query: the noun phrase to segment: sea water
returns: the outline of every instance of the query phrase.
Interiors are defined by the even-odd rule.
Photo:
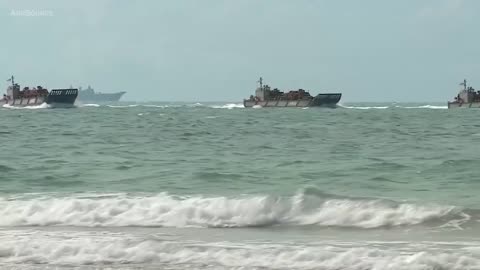
[[[478,158],[480,151],[480,110],[447,110],[445,104],[344,104],[336,109],[306,108],[247,108],[235,103],[119,103],[110,105],[86,104],[73,109],[50,109],[44,105],[31,109],[0,108],[0,269],[346,269],[350,270],[413,269],[480,269],[480,165]]]

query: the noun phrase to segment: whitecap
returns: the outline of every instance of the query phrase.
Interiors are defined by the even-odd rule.
[[[420,249],[410,246],[397,250],[396,245],[368,246],[360,244],[354,246],[331,243],[324,243],[305,245],[290,243],[280,243],[276,244],[257,242],[246,243],[222,242],[174,241],[163,239],[144,238],[122,233],[51,232],[33,231],[28,232],[14,231],[4,231],[0,236],[0,263],[26,267],[32,264],[37,265],[49,264],[54,265],[86,266],[93,265],[112,265],[114,269],[135,265],[145,267],[154,266],[171,269],[205,269],[208,264],[208,269],[323,269],[327,270],[342,269],[358,270],[371,269],[398,270],[423,269],[447,269],[451,270],[480,269],[480,259],[477,248],[473,245],[454,248],[447,246],[440,250],[437,246],[425,245]]]
[[[229,109],[242,108],[244,108],[244,105],[242,104],[228,103],[230,104],[218,105],[214,105],[210,107],[212,108]]]
[[[26,109],[30,110],[39,109],[44,109],[51,108],[51,106],[50,105],[46,103],[41,103],[43,104],[32,106],[23,106],[23,107],[8,105],[10,104],[5,104],[2,106],[3,108],[14,109]]]
[[[0,226],[50,226],[54,225],[69,226],[111,226],[115,227],[128,226],[189,227],[242,227],[280,225],[284,224],[301,226],[306,225],[367,228],[376,228],[386,226],[399,226],[420,224],[430,221],[445,220],[459,227],[470,219],[458,207],[437,205],[420,205],[408,203],[396,203],[380,200],[320,197],[299,192],[293,197],[280,197],[265,195],[234,197],[174,196],[166,193],[144,196],[130,196],[123,194],[112,196],[84,197],[86,196],[32,198],[0,199]]]

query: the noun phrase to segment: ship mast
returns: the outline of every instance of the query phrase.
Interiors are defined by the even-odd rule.
[[[259,82],[260,88],[263,88],[263,80],[261,76],[258,82],[257,80],[258,84]]]
[[[467,88],[467,82],[465,78],[463,82],[464,83],[461,83],[459,84],[464,86],[464,90],[468,89]]]
[[[14,82],[14,77],[12,74],[11,78],[10,78],[6,81],[11,81],[13,87],[15,83]]]

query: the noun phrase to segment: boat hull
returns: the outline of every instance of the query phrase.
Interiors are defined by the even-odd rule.
[[[45,103],[54,108],[68,108],[73,107],[78,94],[78,89],[54,89],[46,96],[27,97],[12,99],[8,101],[0,100],[0,106],[8,105],[14,107],[26,107],[37,106],[41,105]]]
[[[449,109],[456,108],[480,108],[480,102],[461,103],[459,102],[448,102],[448,107]]]
[[[341,93],[335,93],[333,94],[320,94],[311,99],[299,100],[272,100],[258,101],[244,100],[244,107],[252,107],[256,106],[263,107],[321,107],[336,108],[337,104],[340,100],[342,95]]]

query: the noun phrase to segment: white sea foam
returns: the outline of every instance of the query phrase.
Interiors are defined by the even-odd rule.
[[[12,232],[0,237],[0,263],[11,265],[45,264],[78,266],[87,265],[109,265],[123,267],[130,265],[147,267],[154,266],[171,269],[229,269],[241,267],[249,269],[310,269],[389,270],[427,270],[444,269],[455,270],[480,269],[480,260],[478,250],[467,247],[440,249],[436,246],[421,249],[407,248],[398,251],[394,246],[385,245],[381,247],[332,245],[328,244],[301,245],[297,244],[285,244],[213,242],[174,241],[142,238],[124,234],[80,234],[76,232],[63,232],[47,233],[39,231],[27,234],[22,232]]]
[[[153,196],[128,196],[123,194],[94,197],[51,197],[16,199],[6,198],[0,199],[0,226],[45,226],[60,225],[83,226],[147,226],[170,227],[235,227],[266,226],[287,224],[292,225],[307,225],[370,228],[419,224],[430,221],[451,222],[458,219],[457,227],[469,220],[461,210],[452,206],[420,205],[405,203],[394,203],[375,200],[362,200],[327,198],[323,199],[305,195],[300,191],[296,196],[290,197],[259,196],[237,197],[206,197],[200,196],[182,197],[169,195],[164,193]]]
[[[107,107],[114,108],[126,108],[133,107],[137,107],[140,105],[136,104],[131,104],[129,105],[107,105]]]
[[[367,110],[372,109],[387,109],[390,107],[388,106],[348,106],[339,104],[340,107],[350,109],[352,109]]]
[[[107,107],[114,108],[127,108],[131,106],[121,105],[107,105]]]
[[[420,106],[396,106],[397,108],[414,109],[448,109],[448,106],[443,106],[427,105],[424,105]]]
[[[12,106],[8,104],[5,104],[1,107],[5,108],[12,109],[31,109],[29,110],[36,109],[44,109],[51,108],[49,107],[51,106],[46,103],[41,103],[43,104],[32,106],[19,107],[17,106]]]
[[[100,105],[98,104],[81,104],[80,107],[100,107]]]
[[[145,107],[161,108],[166,108],[169,106],[167,105],[160,105],[148,104],[144,104],[146,105],[141,105]]]
[[[403,106],[399,105],[391,106],[350,106],[339,104],[339,107],[350,109],[366,110],[375,109],[389,109],[393,108],[408,109],[448,109],[448,106],[427,105],[413,106]]]
[[[228,109],[243,108],[244,108],[244,105],[243,104],[239,104],[229,103],[230,104],[220,105],[214,105],[210,107],[213,108]]]

